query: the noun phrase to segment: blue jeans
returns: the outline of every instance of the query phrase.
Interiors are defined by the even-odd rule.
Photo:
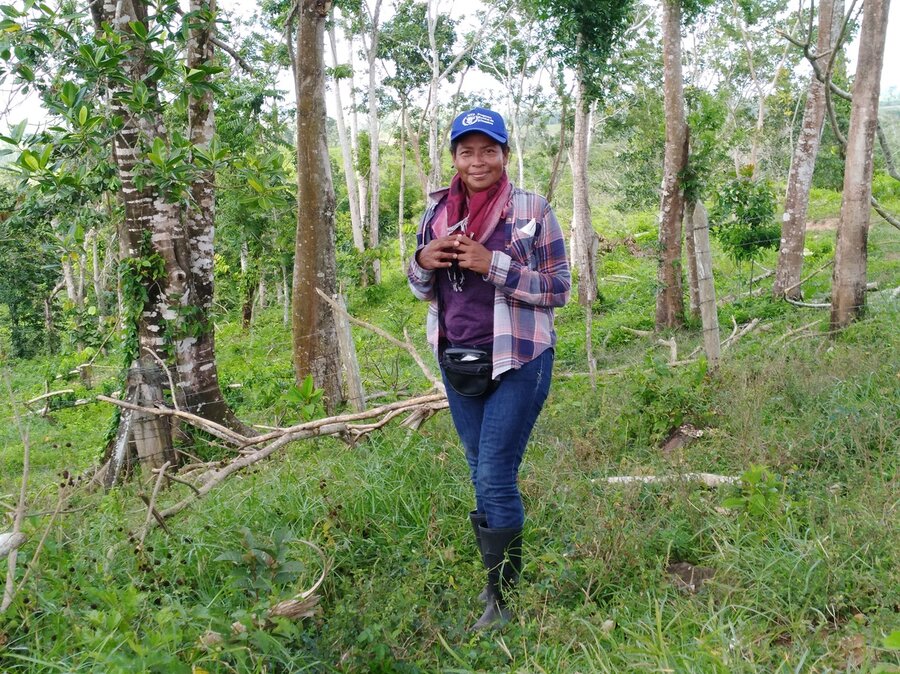
[[[551,348],[520,368],[508,371],[501,375],[498,387],[491,393],[475,397],[459,396],[449,385],[444,377],[451,414],[465,451],[476,498],[476,511],[486,515],[488,528],[522,528],[524,521],[524,511],[518,485],[518,472],[530,434],[549,392],[555,351]]]

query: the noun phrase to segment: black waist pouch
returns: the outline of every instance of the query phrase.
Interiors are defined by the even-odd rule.
[[[477,396],[492,392],[496,387],[498,383],[492,379],[492,354],[489,349],[464,347],[448,347],[444,350],[441,360],[441,365],[447,380],[453,389],[460,395],[470,397]]]

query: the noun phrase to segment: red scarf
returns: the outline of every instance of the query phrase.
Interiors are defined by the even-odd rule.
[[[470,194],[463,183],[458,174],[452,178],[444,212],[446,219],[439,218],[442,222],[436,223],[443,232],[434,231],[437,236],[445,234],[448,229],[468,217],[464,233],[470,238],[482,244],[490,237],[499,221],[509,200],[511,185],[505,170],[500,179],[486,190]]]

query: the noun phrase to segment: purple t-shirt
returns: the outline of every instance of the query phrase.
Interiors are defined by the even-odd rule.
[[[493,346],[493,310],[495,286],[484,279],[482,274],[454,267],[453,269],[440,269],[436,271],[435,276],[441,319],[444,326],[445,336],[449,344],[457,346]],[[501,221],[484,245],[490,251],[503,250],[506,242],[505,224]],[[452,273],[460,274],[462,278],[462,285],[451,283]],[[454,289],[454,284],[461,288],[460,292]]]

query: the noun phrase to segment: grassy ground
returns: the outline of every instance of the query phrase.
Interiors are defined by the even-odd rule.
[[[52,531],[24,591],[0,621],[0,672],[623,672],[628,671],[739,672],[900,671],[900,553],[898,459],[900,424],[900,342],[898,301],[872,293],[866,317],[835,338],[827,334],[827,312],[796,308],[748,293],[749,271],[720,260],[717,288],[723,325],[759,318],[762,326],[730,347],[718,372],[707,373],[702,364],[667,367],[668,348],[621,328],[651,328],[655,275],[651,241],[639,236],[646,223],[637,218],[630,226],[641,250],[618,247],[601,261],[602,293],[595,308],[593,347],[600,369],[617,369],[590,386],[585,358],[584,310],[571,304],[559,312],[558,376],[526,456],[520,481],[528,515],[525,537],[526,561],[514,621],[498,632],[472,635],[464,630],[480,613],[476,596],[484,583],[466,516],[472,501],[464,458],[445,412],[414,434],[393,426],[352,448],[330,438],[295,444],[278,457],[232,480],[172,523],[173,535],[155,529],[140,552],[134,540],[146,514],[135,483],[107,494],[76,492],[60,525]],[[246,334],[232,321],[219,324],[220,374],[241,417],[260,423],[297,421],[297,409],[284,398],[292,383],[288,335],[273,311]],[[52,508],[59,471],[79,472],[96,460],[110,421],[110,409],[95,404],[27,418],[34,461],[34,511]],[[398,270],[390,270],[383,286],[352,291],[351,311],[399,335],[406,326],[422,345],[423,305],[410,299]],[[367,389],[409,396],[427,385],[408,356],[373,335],[356,334]],[[259,627],[266,607],[315,581],[320,560],[299,538],[319,545],[331,561],[316,617]],[[17,400],[40,394],[46,379],[85,398],[92,392],[54,378],[82,361],[72,355],[71,361],[15,363],[10,378]],[[870,277],[890,289],[900,280],[900,236],[883,224],[871,232]],[[608,476],[682,473],[690,470],[745,476],[742,486],[710,489],[692,483],[610,486]],[[6,405],[0,412],[0,499],[9,508],[21,468],[21,447]],[[669,452],[659,449],[671,427],[687,422],[704,431],[698,440]],[[823,228],[811,233],[809,270],[828,259],[834,232]],[[695,592],[666,569],[685,569],[699,566],[712,576]],[[32,517],[18,572],[21,577],[47,518]],[[674,334],[683,358],[699,343],[696,325]],[[830,273],[826,269],[806,286],[807,299],[827,296]],[[198,439],[189,450],[205,458],[221,457],[222,449]],[[98,386],[106,391],[116,387],[113,368]],[[164,502],[185,495],[176,485]],[[807,332],[788,333],[819,319]]]

